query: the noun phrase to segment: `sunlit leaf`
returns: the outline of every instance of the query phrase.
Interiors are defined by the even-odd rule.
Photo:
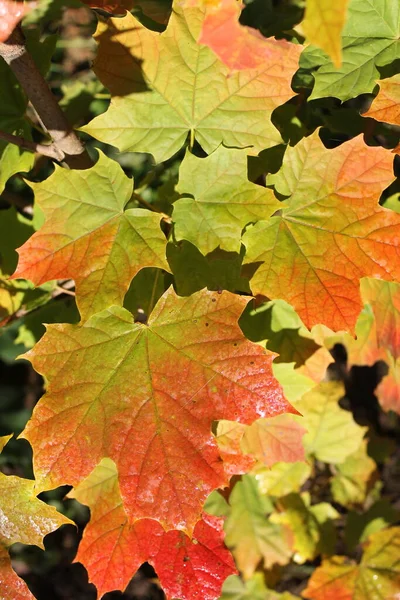
[[[296,462],[292,463],[282,462],[278,462],[269,469],[259,469],[255,474],[261,493],[272,496],[281,497],[294,492],[299,492],[302,485],[311,475],[311,469],[310,465],[304,462]]]
[[[171,287],[158,302],[147,324],[133,322],[132,315],[123,308],[113,307],[95,315],[83,325],[51,325],[44,336],[26,356],[48,381],[47,393],[38,403],[23,435],[33,445],[35,472],[39,489],[49,489],[65,483],[76,485],[86,477],[103,457],[109,457],[117,463],[124,506],[130,518],[157,518],[167,529],[176,528],[191,531],[199,518],[202,503],[213,489],[227,484],[227,476],[211,429],[212,421],[226,419],[249,423],[262,416],[270,416],[293,410],[284,397],[280,386],[273,376],[271,366],[274,355],[245,339],[236,323],[248,299],[233,294],[202,291],[187,298],[177,297]]]
[[[261,559],[266,568],[270,567],[275,564],[288,564],[292,553],[291,546],[292,536],[284,525],[273,523],[266,517],[272,510],[272,506],[266,497],[261,496],[256,481],[251,475],[246,475],[235,486],[230,497],[231,511],[225,521],[226,543],[232,550],[237,566],[246,578],[251,577]]]
[[[281,415],[266,419],[259,419],[245,429],[241,446],[244,452],[251,455],[261,463],[271,466],[278,462],[284,461],[288,463],[300,461],[304,459],[304,448],[302,443],[302,439],[307,430],[302,426],[303,420],[292,415]]]
[[[277,192],[291,198],[281,203],[281,213],[246,230],[243,240],[247,250],[244,262],[253,293],[270,298],[281,298],[292,304],[307,327],[322,322],[332,329],[353,329],[361,306],[359,279],[364,276],[372,276],[388,280],[400,277],[400,253],[398,241],[400,233],[400,217],[392,211],[380,207],[378,203],[380,195],[393,179],[393,154],[381,147],[367,147],[360,136],[330,150],[325,148],[316,133],[286,151],[282,169],[273,178]]]
[[[136,521],[130,525],[123,506],[118,484],[118,474],[114,463],[109,459],[103,459],[86,480],[80,483],[69,496],[89,506],[91,511],[91,518],[86,528],[75,560],[82,563],[87,569],[90,581],[95,584],[101,596],[109,591],[116,590],[124,591],[130,580],[142,563],[149,562],[155,568],[167,598],[180,598],[184,600],[194,600],[200,597],[206,600],[215,600],[226,577],[236,571],[232,558],[223,543],[222,520],[205,514],[195,527],[192,540],[181,531],[173,531],[165,532],[158,522],[148,519]]]
[[[322,562],[322,566],[316,569],[310,579],[307,587],[302,596],[311,600],[363,600],[396,599],[400,592],[400,528],[395,527],[373,534],[370,538],[362,559],[358,567],[352,560],[339,556],[335,556],[331,559]]]
[[[152,153],[157,162],[167,159],[181,148],[189,135],[191,145],[196,139],[207,153],[214,151],[221,143],[233,147],[249,147],[249,152],[255,153],[279,143],[282,139],[270,120],[271,111],[294,95],[289,84],[297,66],[300,47],[285,43],[278,44],[274,57],[257,68],[231,74],[228,67],[224,66],[208,47],[196,44],[205,14],[204,9],[198,7],[182,9],[179,2],[175,2],[174,9],[165,32],[161,34],[148,30],[131,15],[99,24],[96,38],[99,44],[98,53],[94,68],[98,76],[112,94],[111,107],[84,127],[85,131],[104,142],[115,145],[122,151],[139,151]]]
[[[333,96],[344,101],[365,93],[372,93],[380,74],[378,69],[384,67],[388,68],[398,57],[400,42],[400,4],[391,0],[352,0],[349,4],[347,21],[343,29],[342,44],[342,64],[340,68],[335,68],[331,60],[321,50],[310,47],[306,49],[301,58],[301,66],[312,70],[315,80],[315,84],[310,99]],[[334,3],[331,7],[338,5]]]
[[[98,161],[92,169],[69,171],[59,166],[46,181],[31,184],[35,194],[36,201],[46,216],[45,225],[19,249],[20,260],[14,278],[26,278],[38,285],[46,281],[63,278],[74,278],[76,285],[76,299],[83,320],[95,313],[113,304],[122,305],[124,296],[134,275],[142,268],[151,266],[169,269],[165,256],[166,240],[160,228],[160,215],[144,209],[124,209],[132,194],[132,182],[123,172],[119,164],[101,154]]]
[[[272,191],[250,182],[247,176],[247,151],[242,151],[220,147],[207,158],[198,158],[187,152],[180,166],[177,190],[183,197],[175,202],[172,218],[175,224],[174,232],[177,240],[185,239],[194,244],[205,255],[217,248],[230,252],[239,252],[240,248],[242,231],[246,225],[271,216],[280,206]]]
[[[63,524],[72,523],[69,519],[58,513],[55,508],[46,504],[37,498],[34,491],[35,481],[13,476],[6,476],[0,472],[0,591],[2,600],[34,600],[34,596],[30,592],[25,582],[18,577],[12,568],[8,548],[17,542],[24,544],[34,545],[44,548],[43,537],[59,528]],[[11,436],[0,437],[0,451],[1,451]]]
[[[343,463],[348,456],[352,454],[358,449],[367,429],[358,425],[353,419],[352,414],[339,406],[339,401],[344,394],[344,388],[341,382],[330,381],[322,383],[304,395],[301,401],[296,404],[296,408],[304,415],[304,427],[308,430],[303,439],[306,453],[322,461],[334,464]]]
[[[362,115],[366,117],[371,117],[376,120],[385,122],[400,126],[400,75],[395,75],[393,77],[379,81],[379,91],[377,96],[373,101],[368,111]]]
[[[331,58],[336,67],[340,67],[342,60],[342,42],[341,38],[342,30],[346,21],[348,0],[338,0],[336,3],[329,0],[307,0],[306,5],[305,17],[301,25],[302,29],[310,43],[323,49]]]

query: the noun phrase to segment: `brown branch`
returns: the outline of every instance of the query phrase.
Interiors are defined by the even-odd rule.
[[[86,169],[92,166],[93,162],[80,140],[70,126],[56,99],[52,93],[48,85],[25,46],[25,41],[21,28],[17,27],[5,43],[0,43],[0,55],[10,67],[28,97],[40,120],[48,132],[59,155],[67,166],[76,169]]]
[[[28,150],[33,152],[37,152],[43,155],[54,159],[60,161],[64,160],[65,156],[64,153],[59,150],[55,144],[46,145],[33,142],[22,137],[11,134],[0,130],[0,139],[5,140],[6,142],[14,144],[18,146],[23,149]]]

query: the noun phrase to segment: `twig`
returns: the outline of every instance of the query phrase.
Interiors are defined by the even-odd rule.
[[[14,144],[22,148],[33,152],[37,152],[43,155],[54,159],[60,161],[64,160],[65,154],[59,150],[55,144],[48,145],[36,143],[19,136],[5,132],[0,130],[0,139],[2,139],[9,143]]]
[[[53,95],[48,85],[25,46],[25,40],[21,29],[17,26],[5,43],[0,43],[0,55],[10,67],[28,97],[38,116],[48,133],[64,162],[69,168],[82,169],[90,168],[93,163],[83,144],[70,126],[56,99]]]
[[[162,219],[168,223],[172,223],[171,217],[165,213],[163,212],[140,196],[137,192],[134,191],[131,196],[131,200],[133,199],[151,211],[156,212],[162,215]]]

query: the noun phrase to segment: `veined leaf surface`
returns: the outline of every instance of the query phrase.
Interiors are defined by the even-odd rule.
[[[245,339],[237,323],[248,299],[231,294],[202,291],[187,298],[178,298],[170,287],[157,304],[147,325],[133,322],[132,315],[123,308],[113,307],[95,315],[82,326],[52,324],[33,350],[26,355],[48,381],[48,391],[36,407],[23,435],[34,447],[34,465],[39,490],[52,488],[65,483],[76,485],[88,475],[103,457],[109,457],[117,464],[120,486],[125,509],[130,519],[147,518],[158,519],[166,529],[182,529],[191,533],[200,515],[202,503],[213,489],[226,485],[228,480],[211,428],[213,420],[226,419],[249,423],[258,418],[294,410],[285,399],[280,385],[273,376],[271,367],[274,354]]]
[[[129,14],[122,18],[110,19],[107,24],[100,22],[96,36],[99,46],[94,68],[100,79],[112,94],[111,105],[107,112],[97,117],[82,129],[102,141],[117,146],[119,150],[149,152],[160,162],[170,157],[181,148],[190,133],[190,144],[196,139],[207,153],[214,151],[221,143],[233,147],[248,147],[253,154],[280,143],[281,136],[271,122],[270,116],[273,110],[292,96],[291,79],[298,66],[298,59],[301,47],[293,44],[279,44],[272,60],[263,62],[260,67],[234,73],[221,63],[209,48],[197,44],[206,11],[200,7],[184,8],[176,1],[167,29],[162,35],[148,30]]]

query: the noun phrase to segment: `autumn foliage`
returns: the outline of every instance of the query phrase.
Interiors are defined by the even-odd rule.
[[[33,479],[22,470],[0,472],[0,600],[34,599],[34,589],[12,567],[14,543],[44,546],[44,537],[75,520],[64,504],[89,507],[90,513],[76,555],[100,597],[114,590],[124,591],[143,562],[152,565],[166,597],[187,600],[340,600],[393,600],[400,597],[400,532],[395,494],[381,474],[393,467],[400,403],[400,221],[398,169],[400,110],[399,40],[400,6],[392,0],[359,0],[270,2],[225,0],[44,1],[28,3],[0,0],[0,359],[3,339],[44,379],[44,393],[19,428],[1,424],[0,448],[5,461],[11,444],[28,444],[32,450]],[[14,45],[34,58],[37,81],[45,75],[56,100],[50,110],[77,144],[72,169],[65,148],[41,117],[41,102],[15,65]],[[71,38],[58,42],[53,32],[74,14],[87,26],[85,76],[59,54],[77,51]],[[367,367],[377,373],[369,400],[352,395],[352,372]]]

